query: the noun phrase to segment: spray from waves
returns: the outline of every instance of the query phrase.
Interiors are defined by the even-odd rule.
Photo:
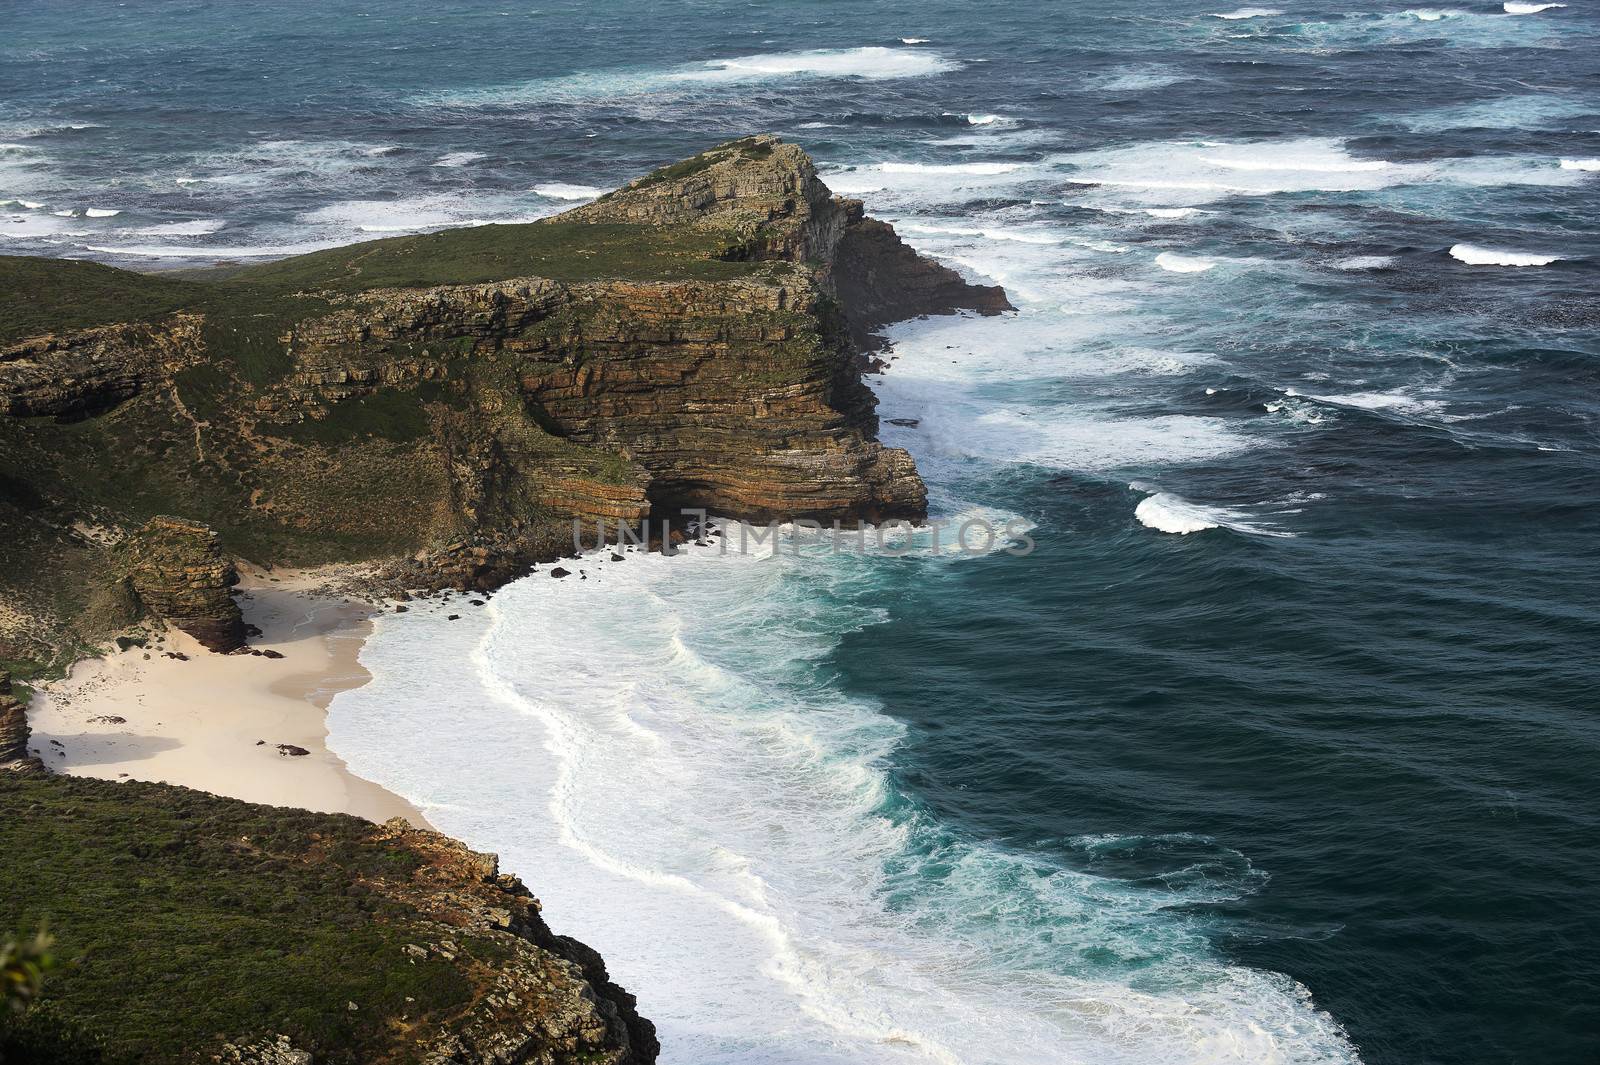
[[[1209,17],[1232,21],[1265,17],[1280,16],[1284,14],[1283,10],[1254,7],[1244,7],[1228,13],[1213,13]]]
[[[1535,267],[1548,265],[1565,258],[1558,255],[1490,248],[1461,242],[1448,249],[1451,257],[1470,265],[1486,265],[1516,267]]]
[[[1355,1063],[1357,1057],[1338,1027],[1287,978],[1227,964],[1185,907],[1240,897],[1261,882],[1244,857],[1199,837],[1173,842],[1126,836],[1080,841],[1082,848],[1180,854],[1161,875],[1125,880],[1082,873],[1051,854],[1014,851],[957,837],[901,794],[887,770],[905,734],[901,724],[838,689],[827,660],[842,636],[881,620],[883,561],[870,556],[724,556],[713,546],[672,559],[631,553],[620,564],[587,556],[583,583],[536,575],[505,588],[484,612],[451,626],[437,607],[382,621],[361,656],[374,681],[334,699],[329,741],[356,770],[409,795],[440,828],[501,852],[504,864],[530,877],[552,922],[600,948],[617,978],[636,990],[662,1036],[665,1063],[941,1063],[1041,1065],[1063,1061]]]
[[[1518,0],[1507,0],[1503,5],[1503,10],[1509,15],[1519,15],[1536,14],[1544,11],[1568,7],[1566,3],[1540,3],[1518,2]]]

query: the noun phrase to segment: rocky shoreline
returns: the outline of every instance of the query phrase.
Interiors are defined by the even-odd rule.
[[[908,454],[878,443],[876,399],[861,379],[879,327],[911,316],[1011,309],[1001,289],[975,285],[916,253],[854,201],[831,195],[800,148],[757,135],[673,164],[553,220],[388,240],[190,278],[158,278],[55,260],[0,261],[19,280],[0,301],[0,526],[16,548],[0,568],[0,660],[36,679],[128,632],[155,639],[170,626],[210,652],[244,652],[253,630],[235,599],[239,558],[264,566],[362,562],[348,588],[371,599],[494,589],[540,564],[573,554],[573,524],[654,522],[666,541],[683,514],[701,512],[743,520],[863,523],[926,517],[926,490]],[[549,932],[526,888],[453,840],[392,821],[379,830],[350,818],[313,827],[301,813],[277,811],[299,836],[259,868],[300,861],[320,892],[380,897],[350,928],[387,936],[397,921],[431,921],[432,939],[406,945],[407,964],[443,964],[463,993],[419,1022],[407,997],[353,1061],[648,1063],[657,1051],[653,1029],[587,946]],[[26,805],[14,846],[46,849],[74,836],[85,804],[155,821],[207,804],[206,823],[273,823],[273,811],[176,788],[51,776],[30,749],[27,712],[0,671],[1,799]],[[210,1060],[271,1065],[325,1060],[287,1033],[259,1028],[227,1032]],[[182,839],[163,855],[175,879],[207,877],[224,838],[252,839],[235,829]],[[371,874],[344,861],[352,852],[405,866],[405,875]],[[148,1061],[184,1060],[196,1047],[141,1046]],[[85,945],[116,951],[115,927]],[[337,858],[322,845],[331,834],[347,841]],[[172,978],[140,970],[135,981]]]

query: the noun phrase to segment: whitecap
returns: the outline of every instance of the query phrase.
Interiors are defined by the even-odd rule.
[[[1342,271],[1369,271],[1386,269],[1393,266],[1397,260],[1392,256],[1355,256],[1337,260],[1332,263],[1333,268]]]
[[[1560,160],[1560,168],[1564,170],[1587,172],[1595,172],[1600,171],[1600,158],[1580,159],[1568,159],[1564,158]]]
[[[1279,16],[1284,14],[1283,10],[1255,7],[1244,7],[1229,13],[1214,13],[1208,16],[1225,20],[1240,20],[1264,17]]]
[[[208,235],[224,228],[226,224],[222,219],[201,219],[160,224],[131,230],[132,234],[140,236],[193,236]]]
[[[1516,15],[1534,14],[1548,10],[1568,7],[1566,3],[1541,3],[1519,2],[1519,0],[1507,0],[1503,5],[1503,9],[1507,14]]]
[[[559,182],[550,182],[534,186],[531,191],[538,195],[548,198],[566,201],[574,201],[596,199],[607,191],[599,187]]]
[[[967,114],[965,118],[969,125],[978,126],[1006,126],[1015,124],[1014,120],[998,114],[975,114]]]
[[[1464,243],[1451,246],[1449,253],[1453,258],[1471,265],[1491,265],[1517,267],[1542,266],[1561,260],[1563,256],[1490,248]]]
[[[930,39],[919,37],[905,37],[900,39],[901,43],[907,45],[917,45],[929,43]]]
[[[87,208],[84,212],[85,216],[92,218],[104,218],[113,217],[122,213],[120,209]]]
[[[1154,492],[1135,506],[1135,517],[1142,525],[1160,532],[1184,535],[1220,528],[1251,535],[1291,539],[1293,534],[1257,520],[1250,513],[1234,508],[1197,504],[1173,494],[1137,483],[1131,486],[1136,490]]]
[[[486,153],[471,151],[460,151],[447,154],[434,162],[431,166],[447,168],[459,168],[487,157]]]
[[[790,77],[810,77],[831,78],[855,77],[870,80],[880,80],[934,75],[958,69],[960,64],[933,52],[882,47],[862,47],[847,49],[824,49],[784,53],[760,54],[707,61],[694,67],[679,70],[668,75],[669,80],[685,82],[730,83]]]
[[[1214,268],[1218,264],[1213,260],[1204,258],[1187,256],[1169,252],[1164,252],[1157,255],[1155,261],[1157,266],[1166,271],[1184,273],[1198,273],[1208,271]]]
[[[28,210],[39,210],[44,209],[46,205],[42,202],[25,200],[26,199],[19,199],[11,201]]]

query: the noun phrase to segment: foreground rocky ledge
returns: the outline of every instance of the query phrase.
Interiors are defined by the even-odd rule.
[[[765,135],[734,142],[655,172],[593,203],[540,223],[479,228],[380,241],[183,279],[135,274],[81,262],[0,257],[0,532],[12,547],[0,563],[0,660],[48,662],[146,617],[168,618],[223,651],[242,638],[226,589],[228,555],[264,564],[378,560],[390,588],[490,588],[572,548],[571,521],[669,519],[689,508],[754,520],[880,521],[924,516],[926,491],[907,453],[878,444],[874,395],[862,384],[863,352],[881,325],[911,315],[1008,309],[1004,295],[919,256],[853,200],[831,196],[799,148]]]
[[[379,827],[358,819],[257,806],[169,786],[61,777],[26,768],[0,776],[0,929],[33,928],[47,918],[61,957],[80,960],[46,979],[44,1005],[22,1022],[0,1017],[0,1055],[15,1061],[136,1062],[146,1065],[216,1061],[262,1065],[364,1065],[374,1062],[480,1065],[646,1065],[659,1051],[652,1024],[638,1016],[633,996],[611,982],[599,955],[582,944],[549,931],[536,900],[517,878],[499,872],[495,858],[398,821]]]

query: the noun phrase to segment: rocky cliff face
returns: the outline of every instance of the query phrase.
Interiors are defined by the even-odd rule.
[[[869,332],[897,318],[965,309],[992,314],[1008,307],[1003,294],[920,257],[853,201],[831,196],[800,148],[755,136],[664,168],[569,214],[526,226],[491,226],[335,249],[168,291],[146,318],[0,340],[0,528],[20,545],[11,564],[0,563],[0,657],[38,657],[67,630],[90,636],[105,579],[126,571],[146,611],[178,621],[221,649],[238,639],[216,551],[271,563],[387,559],[389,579],[404,587],[492,587],[571,547],[573,521],[665,519],[691,507],[738,518],[854,522],[923,517],[926,492],[907,454],[878,443],[875,399],[860,379]]]

